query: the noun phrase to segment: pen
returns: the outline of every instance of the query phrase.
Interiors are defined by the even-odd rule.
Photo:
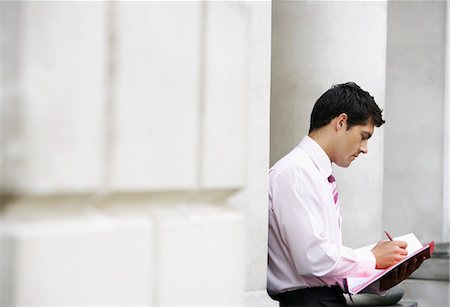
[[[391,241],[393,241],[393,239],[390,234],[386,231],[384,231],[386,235],[389,239]]]

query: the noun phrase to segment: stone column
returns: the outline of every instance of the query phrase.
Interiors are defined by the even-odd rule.
[[[446,10],[446,75],[445,79],[446,89],[446,110],[445,115],[446,113],[444,140],[445,151],[444,152],[444,221],[444,231],[443,235],[446,242],[450,242],[450,6],[447,1]],[[450,292],[447,287],[447,302],[450,302]],[[448,275],[450,278],[450,266],[449,264]]]
[[[249,67],[249,94],[246,125],[248,130],[246,135],[247,151],[247,159],[245,163],[246,175],[246,186],[229,199],[229,204],[239,209],[244,213],[246,220],[246,280],[247,302],[249,306],[256,305],[260,303],[255,300],[262,296],[268,298],[266,291],[267,243],[267,178],[269,163],[269,138],[270,84],[271,18],[271,9],[272,3],[268,1],[258,1],[254,2],[241,2],[248,10],[250,17],[249,31],[250,59],[248,63]]]
[[[14,68],[19,110],[8,109],[4,148],[5,158],[2,218],[8,223],[6,229],[0,229],[0,235],[11,242],[9,262],[1,258],[1,269],[7,263],[12,275],[0,278],[1,293],[8,293],[2,302],[8,306],[38,305],[132,305],[153,306],[244,305],[246,290],[260,290],[265,287],[266,250],[266,173],[268,162],[268,145],[270,46],[270,3],[206,2],[13,3],[2,4],[17,6],[17,18],[2,25],[2,33],[13,29],[17,35],[11,38],[20,48],[5,47],[8,53],[18,55]],[[8,108],[16,106],[14,99],[5,99]],[[1,64],[8,63],[9,58],[1,57]]]
[[[446,117],[445,122],[444,145],[444,213],[444,218],[446,221],[444,224],[444,232],[443,236],[445,241],[450,242],[450,6],[447,2],[446,27],[446,78],[445,76],[446,92],[445,115]]]
[[[397,234],[413,232],[424,242],[432,240],[442,243],[445,219],[442,214],[436,214],[443,212],[443,188],[445,112],[445,51],[446,7],[444,1],[420,2],[391,1],[389,6],[387,58],[387,70],[386,107],[388,124],[386,125],[385,170],[384,226]]]
[[[272,71],[271,120],[271,163],[273,163],[295,146],[308,131],[310,114],[313,105],[322,93],[334,84],[353,81],[372,94],[382,109],[384,105],[385,87],[385,62],[387,3],[383,1],[370,2],[300,1],[275,1],[273,5]],[[362,156],[347,169],[335,168],[342,205],[344,243],[351,246],[361,246],[380,239],[382,222],[383,166],[383,129],[377,129],[373,137],[369,142],[369,156]]]
[[[405,289],[405,299],[413,299],[421,306],[449,306],[448,206],[448,193],[448,149],[448,112],[448,100],[444,97],[449,85],[446,54],[448,46],[448,20],[447,1],[390,1],[388,7],[388,23],[386,109],[389,123],[386,127],[384,216],[383,221],[384,227],[393,233],[402,234],[413,232],[424,243],[435,240],[436,248],[434,257],[424,263],[420,269],[411,278],[401,284]]]

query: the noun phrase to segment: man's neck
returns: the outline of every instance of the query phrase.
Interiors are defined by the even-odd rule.
[[[333,149],[333,145],[332,147],[333,141],[331,135],[332,134],[325,130],[328,127],[325,127],[318,129],[311,132],[307,135],[311,138],[323,149],[330,159],[332,161],[333,161],[332,157]]]

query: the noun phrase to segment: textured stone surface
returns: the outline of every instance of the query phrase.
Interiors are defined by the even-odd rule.
[[[450,306],[449,293],[450,285],[448,281],[438,281],[410,279],[402,283],[405,289],[404,300],[412,300],[417,302],[419,307],[423,307]]]
[[[6,300],[8,306],[43,305],[147,305],[151,303],[152,291],[151,277],[155,269],[152,265],[152,233],[149,220],[140,218],[128,218],[114,219],[102,217],[87,219],[59,219],[54,221],[24,222],[10,222],[3,230],[3,238],[9,241],[11,249],[3,255],[12,259],[8,278],[3,289],[9,289]]]
[[[437,280],[443,280],[449,281],[449,275],[450,271],[449,260],[448,258],[431,258],[424,262],[419,269],[412,274],[412,278],[420,279]]]
[[[114,190],[180,190],[192,189],[196,186],[198,173],[199,111],[201,67],[201,2],[123,2],[114,4],[115,24],[115,42],[114,54],[115,64],[113,118],[113,126],[111,185]]]
[[[386,89],[386,110],[387,118],[385,144],[384,221],[385,227],[395,234],[414,232],[421,241],[426,242],[434,240],[438,242],[448,241],[448,238],[443,238],[443,231],[447,218],[443,219],[443,215],[438,213],[443,212],[443,145],[445,90],[445,32],[446,26],[445,1],[391,1],[389,5]]]
[[[250,73],[248,80],[249,93],[248,108],[246,115],[247,128],[245,137],[247,141],[246,161],[245,165],[246,185],[230,198],[227,203],[237,208],[245,214],[246,224],[245,232],[246,244],[246,291],[265,289],[266,285],[267,249],[267,231],[260,231],[267,228],[267,179],[269,159],[269,141],[268,137],[270,125],[269,121],[270,99],[270,60],[271,2],[256,1],[258,2],[246,2],[246,6],[250,15],[251,22],[249,44],[250,52],[248,64]]]
[[[266,224],[263,210],[248,228],[258,233],[257,245],[247,245],[244,215],[231,209],[227,199],[234,190],[245,187],[247,171],[255,169],[259,171],[245,197],[255,211],[264,195],[264,162],[268,157],[268,121],[270,62],[270,3],[258,3],[262,10],[254,13],[251,4],[190,2],[112,3],[22,3],[18,12],[19,18],[10,18],[17,23],[8,55],[17,54],[17,65],[13,67],[17,77],[12,84],[21,88],[15,91],[20,99],[8,101],[13,110],[8,113],[8,155],[8,183],[16,196],[8,200],[1,216],[16,221],[9,229],[0,231],[7,239],[1,240],[0,278],[1,302],[11,306],[36,304],[45,305],[141,305],[154,306],[171,304],[188,305],[244,305],[246,251],[250,249],[255,271],[251,281],[259,287],[265,283],[265,233],[260,231]],[[260,136],[252,140],[253,166],[247,169],[248,122],[251,118],[252,131]],[[214,205],[199,208],[192,204],[192,198],[212,193]],[[120,221],[129,214],[143,216],[145,223],[131,218],[130,225]],[[256,113],[247,114],[250,98]],[[99,216],[84,215],[91,210],[100,211]],[[258,20],[267,22],[262,30]],[[201,202],[207,204],[210,199],[207,195]],[[249,65],[251,52],[255,60]],[[110,215],[101,217],[106,210]],[[156,204],[161,198],[163,205]]]
[[[186,306],[219,306],[242,305],[244,301],[244,271],[245,255],[244,222],[242,214],[230,210],[211,207],[201,207],[197,208],[192,206],[173,209],[167,208],[155,209],[151,211],[157,225],[156,273],[154,277],[156,282],[156,306],[167,306],[171,305]]]
[[[206,13],[204,39],[204,92],[202,112],[203,116],[202,159],[202,170],[201,185],[205,188],[241,188],[245,182],[247,131],[246,119],[249,97],[249,54],[250,16],[247,8],[236,2],[208,2],[204,9]]]
[[[6,134],[8,138],[5,142],[5,187],[7,191],[45,194],[67,192],[83,192],[90,191],[99,185],[101,175],[102,131],[104,102],[106,35],[104,3],[71,3],[27,2],[21,4],[18,23],[8,24],[16,32],[17,54],[15,70],[17,75],[16,83],[18,94],[4,102]]]

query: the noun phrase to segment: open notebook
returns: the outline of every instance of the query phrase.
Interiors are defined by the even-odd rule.
[[[407,248],[408,254],[403,260],[392,266],[388,268],[380,270],[374,269],[367,277],[359,278],[350,277],[344,279],[344,283],[350,294],[356,294],[362,291],[370,286],[376,282],[383,279],[386,275],[397,267],[406,262],[410,260],[416,256],[420,254],[426,258],[429,258],[434,251],[434,241],[426,245],[422,245],[415,235],[412,233],[410,233],[405,235],[394,238],[394,240],[399,241],[404,241],[408,243]],[[361,248],[358,250],[370,250],[377,244],[372,244]]]

